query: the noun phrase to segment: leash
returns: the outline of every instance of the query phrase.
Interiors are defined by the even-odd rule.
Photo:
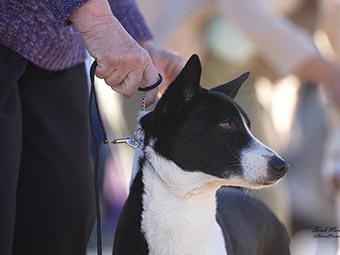
[[[130,136],[118,138],[108,139],[102,120],[98,104],[97,97],[94,84],[95,76],[95,72],[98,62],[94,61],[91,66],[90,71],[90,78],[91,84],[89,100],[89,115],[91,131],[91,134],[93,138],[95,148],[94,165],[94,177],[95,199],[96,218],[97,222],[96,230],[97,238],[97,255],[102,255],[102,242],[101,219],[100,197],[99,184],[99,147],[100,145],[96,138],[96,133],[94,129],[92,111],[92,106],[94,102],[94,104],[96,113],[98,118],[101,131],[102,139],[102,144],[126,144],[133,148],[138,148],[142,144],[144,136],[143,129],[139,128],[135,131],[133,136],[131,138]],[[139,87],[138,90],[144,92],[151,90],[159,86],[163,80],[162,76],[158,73],[158,81],[150,86],[144,87]],[[145,111],[146,109],[146,100],[145,95],[142,100],[142,110]]]

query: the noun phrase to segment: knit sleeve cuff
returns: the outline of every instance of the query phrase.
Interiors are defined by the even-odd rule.
[[[64,24],[72,13],[78,8],[87,2],[87,0],[77,0],[73,1],[65,0],[54,0],[52,1],[48,0],[44,0],[45,3],[47,7],[51,12],[59,24],[62,25]]]
[[[145,21],[141,13],[134,0],[109,0],[112,11],[114,15],[119,21],[123,26],[136,41],[140,41],[152,39],[152,35],[151,32],[147,26]]]

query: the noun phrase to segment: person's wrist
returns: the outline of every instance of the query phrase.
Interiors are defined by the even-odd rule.
[[[299,66],[298,67],[295,72],[299,77],[311,80],[315,83],[320,84],[324,84],[324,85],[328,84],[329,76],[329,63],[326,61],[320,56],[320,57],[311,58],[307,60]]]
[[[76,10],[70,15],[69,20],[71,23],[75,25],[80,32],[87,32],[98,26],[113,26],[116,22],[109,5],[106,0],[90,0]]]
[[[152,40],[143,40],[145,41],[140,41],[138,42],[140,46],[146,50],[149,54],[150,55],[156,51],[157,51],[158,47],[156,46]]]
[[[105,0],[89,0],[84,4],[73,12],[70,16],[69,18],[71,21],[77,18],[82,17],[100,17],[100,16],[112,14],[110,7],[107,1]]]

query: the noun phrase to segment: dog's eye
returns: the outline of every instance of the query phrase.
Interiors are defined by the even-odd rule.
[[[235,121],[233,120],[225,120],[221,122],[220,121],[219,125],[221,128],[229,130],[233,130],[236,129],[237,125]]]

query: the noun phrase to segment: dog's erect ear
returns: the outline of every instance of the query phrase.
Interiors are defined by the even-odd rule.
[[[250,74],[250,72],[249,71],[242,74],[238,77],[227,83],[211,89],[211,91],[221,92],[227,95],[232,98],[235,98],[241,86],[249,76]]]
[[[200,89],[201,68],[201,63],[199,57],[195,54],[190,57],[190,58],[180,73],[169,88],[169,90],[177,90],[178,94],[178,96],[181,96],[184,101],[189,101]]]
[[[180,73],[174,81],[170,85],[160,100],[156,107],[163,112],[178,112],[185,103],[191,100],[191,98],[201,90],[200,82],[201,70],[201,64],[198,56],[195,54],[190,57],[190,58]]]

